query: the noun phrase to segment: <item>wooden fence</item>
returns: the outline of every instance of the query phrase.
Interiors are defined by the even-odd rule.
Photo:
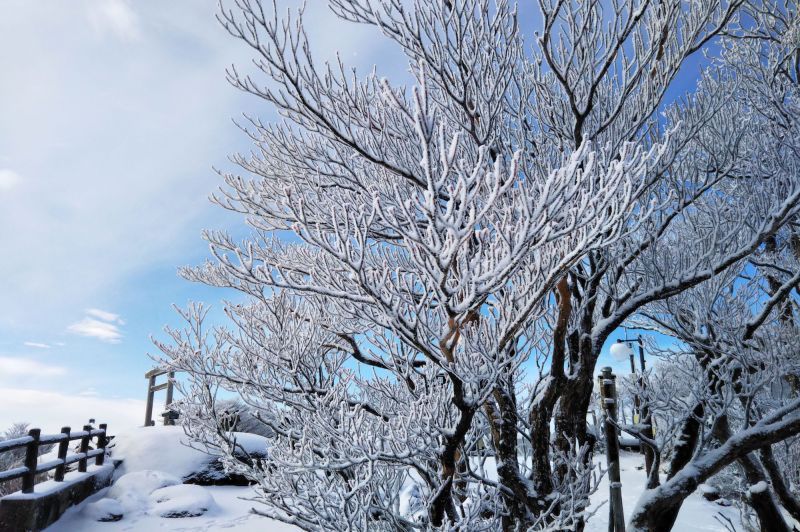
[[[86,472],[88,459],[94,458],[96,466],[103,465],[107,446],[110,440],[107,434],[107,424],[100,424],[97,430],[90,425],[85,425],[81,431],[71,432],[70,427],[63,427],[60,434],[42,435],[39,428],[31,429],[27,436],[0,441],[0,454],[25,447],[25,454],[24,465],[5,471],[0,471],[0,483],[22,478],[22,493],[33,493],[37,475],[55,469],[54,481],[63,482],[67,466],[77,462],[79,472]],[[40,464],[38,462],[40,445],[58,444],[58,451],[57,458]],[[68,455],[69,442],[80,440],[79,452]],[[95,449],[89,451],[90,443],[96,437]]]

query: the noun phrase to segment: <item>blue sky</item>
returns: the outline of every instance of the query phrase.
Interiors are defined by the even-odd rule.
[[[124,426],[140,424],[144,413],[145,373],[152,365],[146,353],[154,351],[149,335],[160,335],[164,324],[179,324],[171,305],[199,299],[216,305],[229,294],[183,281],[176,276],[177,266],[199,263],[208,256],[199,232],[206,227],[241,231],[241,220],[211,205],[206,198],[221,182],[211,167],[228,168],[227,155],[249,149],[247,139],[230,121],[247,111],[268,119],[274,114],[261,102],[228,86],[223,72],[229,64],[247,65],[251,54],[241,43],[229,37],[214,19],[215,0],[72,0],[4,0],[0,28],[0,237],[0,417],[0,429],[14,421],[26,421],[49,430],[82,424],[90,417]],[[407,68],[403,58],[372,30],[336,21],[317,0],[308,3],[307,26],[315,51],[330,60],[337,49],[347,63],[365,70],[378,63],[380,73],[396,79]],[[285,8],[298,2],[280,1]]]
[[[215,20],[215,0],[83,0],[64,2],[53,0],[4,0],[0,28],[0,195],[0,405],[0,428],[18,419],[49,428],[82,424],[89,416],[125,424],[142,423],[146,371],[150,368],[151,334],[159,335],[164,325],[179,323],[170,305],[199,300],[215,303],[228,294],[188,283],[176,277],[176,267],[201,262],[208,254],[200,235],[203,228],[240,229],[241,221],[209,203],[207,197],[221,181],[211,167],[228,168],[227,155],[248,149],[248,141],[230,121],[245,111],[269,118],[272,114],[262,103],[231,88],[225,80],[224,69],[232,63],[245,66],[251,57],[247,49],[226,34]],[[307,13],[314,44],[326,58],[338,49],[349,63],[366,67],[393,55],[376,44],[372,31],[355,27],[332,33],[331,17],[321,4]],[[393,61],[401,73],[405,64]]]

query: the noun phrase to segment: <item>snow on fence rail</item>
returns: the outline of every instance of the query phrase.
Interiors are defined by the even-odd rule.
[[[88,459],[95,458],[95,465],[103,465],[107,446],[111,438],[107,437],[107,424],[100,424],[97,430],[90,425],[85,425],[81,431],[72,432],[70,427],[63,427],[60,434],[41,435],[41,430],[37,428],[30,429],[27,436],[0,441],[0,454],[24,447],[26,448],[24,465],[4,471],[0,471],[0,483],[22,478],[22,493],[33,493],[37,475],[55,469],[54,481],[62,483],[68,465],[78,462],[78,472],[86,472]],[[57,458],[40,464],[38,462],[40,445],[47,445],[59,443]],[[68,455],[69,442],[79,440],[81,441],[79,451]],[[95,449],[89,450],[90,442],[97,437]]]

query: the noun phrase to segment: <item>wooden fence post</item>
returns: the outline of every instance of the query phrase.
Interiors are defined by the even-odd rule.
[[[103,432],[98,436],[97,445],[97,449],[101,449],[104,451],[96,456],[95,464],[98,466],[102,466],[104,463],[105,453],[105,449],[108,443],[107,432],[107,424],[104,423],[99,425],[99,427]]]
[[[167,376],[167,385],[165,403],[165,410],[168,414],[164,420],[166,425],[175,425],[175,422],[172,416],[172,411],[170,406],[173,401],[173,392],[174,386],[173,382],[174,378],[174,372],[170,371]]]
[[[605,422],[604,427],[606,443],[606,452],[609,481],[610,500],[609,511],[609,532],[625,532],[623,505],[622,501],[619,456],[619,442],[616,425],[617,413],[615,376],[610,367],[604,367],[600,376],[602,404],[605,412]]]
[[[147,402],[146,401],[145,427],[153,425],[152,414],[153,410],[154,390],[156,375],[150,375],[148,379]]]
[[[67,435],[65,439],[59,443],[58,452],[58,459],[62,460],[62,464],[58,466],[55,471],[54,480],[59,482],[63,481],[66,469],[66,467],[63,463],[67,454],[69,446],[69,437],[71,429],[68,425],[61,428],[61,434]]]
[[[41,432],[39,428],[34,428],[29,430],[28,435],[34,439],[26,445],[26,452],[24,464],[28,470],[22,478],[22,493],[32,493],[34,489],[36,470],[38,459],[39,441]]]
[[[92,425],[84,425],[82,430],[87,433],[81,439],[80,450],[79,452],[84,454],[88,452],[89,443],[91,438],[88,432],[92,430]],[[78,464],[78,472],[86,472],[87,468],[87,459],[85,456],[79,460]]]

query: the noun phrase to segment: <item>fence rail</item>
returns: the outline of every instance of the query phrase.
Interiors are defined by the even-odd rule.
[[[26,449],[25,454],[24,465],[0,472],[0,483],[22,478],[22,493],[33,493],[37,475],[50,471],[55,470],[54,480],[58,482],[63,481],[67,466],[77,462],[79,472],[86,472],[88,460],[94,457],[96,465],[103,465],[107,446],[111,438],[107,437],[107,424],[100,424],[97,430],[90,425],[85,425],[81,431],[72,432],[70,427],[63,427],[60,434],[42,435],[39,428],[30,429],[27,436],[0,441],[0,454],[22,448]],[[39,464],[39,449],[41,445],[50,445],[59,444],[57,458]],[[68,454],[70,442],[80,440],[79,452]],[[97,439],[95,449],[88,449],[93,438]]]

